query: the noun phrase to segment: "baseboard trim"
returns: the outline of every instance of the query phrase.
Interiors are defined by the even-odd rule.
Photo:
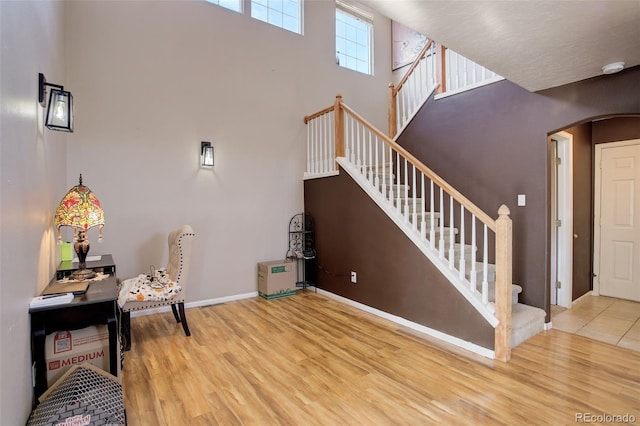
[[[369,313],[388,320],[392,322],[406,327],[429,336],[469,351],[489,359],[495,359],[495,352],[491,350],[461,339],[441,332],[422,325],[391,314],[338,295],[322,289],[317,289],[317,292],[330,298]]]

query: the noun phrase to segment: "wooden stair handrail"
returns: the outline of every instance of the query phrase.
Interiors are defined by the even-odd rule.
[[[487,214],[466,197],[462,194],[405,149],[372,125],[365,119],[343,102],[341,102],[342,108],[353,116],[363,125],[379,137],[388,145],[398,152],[414,166],[433,181],[436,184],[443,189],[467,209],[471,213],[484,223],[494,232],[496,231],[496,221]]]
[[[304,123],[306,124],[313,119],[328,113],[334,110],[336,105],[332,105],[332,106],[326,108],[315,113],[308,115],[304,117]]]
[[[393,89],[393,96],[395,97],[401,88],[406,82],[415,69],[419,65],[420,60],[424,58],[431,47],[434,41],[430,39],[411,66],[397,85]]]

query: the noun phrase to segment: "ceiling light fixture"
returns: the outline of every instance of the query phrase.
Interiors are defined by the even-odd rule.
[[[624,68],[625,63],[623,62],[614,62],[603,66],[602,70],[604,74],[611,74],[619,72],[623,70]]]

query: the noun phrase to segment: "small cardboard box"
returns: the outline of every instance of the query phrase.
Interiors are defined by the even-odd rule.
[[[54,383],[74,364],[89,363],[108,372],[110,368],[109,359],[109,333],[106,325],[96,325],[73,331],[59,331],[46,336],[45,347],[45,360],[47,368],[47,385],[50,386]]]
[[[281,260],[279,261],[262,262],[258,264],[258,291],[259,295],[267,299],[271,299],[293,295],[296,293],[296,265],[294,261]]]

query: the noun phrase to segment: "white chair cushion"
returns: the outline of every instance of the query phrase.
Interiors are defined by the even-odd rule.
[[[182,290],[180,286],[175,282],[171,280],[165,270],[161,269],[156,272],[153,277],[143,274],[141,274],[134,278],[124,280],[121,285],[118,299],[118,303],[121,308],[129,301],[145,302],[152,301],[168,301],[176,297]]]

